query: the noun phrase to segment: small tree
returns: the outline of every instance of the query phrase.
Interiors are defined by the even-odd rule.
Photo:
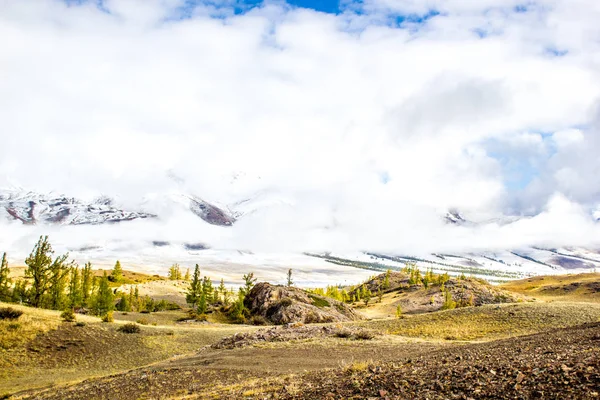
[[[372,296],[372,294],[370,290],[367,290],[364,294],[362,298],[365,304],[365,306],[368,306],[368,304]]]
[[[243,276],[244,284],[243,290],[244,296],[248,294],[254,286],[257,280],[258,279],[254,278],[254,274],[255,273],[251,272]]]
[[[105,271],[100,281],[99,285],[98,290],[94,299],[93,305],[92,309],[96,315],[105,315],[110,312],[114,309],[114,296],[112,291],[109,286],[109,282],[108,277],[106,271]]]
[[[396,308],[396,316],[397,318],[401,318],[402,316],[402,308],[400,304],[398,304]]]
[[[186,302],[194,307],[197,303],[202,293],[202,282],[200,276],[200,271],[199,266],[197,263],[195,266],[193,277],[188,289],[186,296]]]
[[[117,260],[115,265],[111,273],[110,281],[115,282],[121,282],[123,278],[123,270],[121,266],[121,264],[119,260]]]
[[[388,269],[386,272],[384,277],[383,288],[385,290],[389,289],[390,285],[390,280],[391,270]]]
[[[80,278],[79,267],[75,265],[71,269],[69,285],[68,297],[69,301],[69,307],[71,308],[82,307],[82,294]]]
[[[182,278],[182,276],[179,264],[174,264],[169,268],[169,272],[168,276],[169,280],[181,280]]]
[[[8,265],[7,258],[7,254],[3,253],[2,259],[0,265],[0,301],[6,301],[10,299],[10,289],[12,285],[12,281],[9,276],[10,271]]]
[[[212,282],[210,278],[205,276],[203,279],[202,284],[202,294],[204,294],[207,301],[212,297],[213,291],[213,287]]]
[[[31,253],[26,259],[25,261],[27,268],[25,272],[26,276],[32,278],[30,294],[30,299],[32,307],[41,307],[43,298],[48,289],[50,274],[50,269],[52,265],[52,255],[54,252],[51,245],[48,240],[48,236],[41,236]]]
[[[202,315],[202,314],[206,314],[207,310],[207,295],[204,293],[203,292],[200,296],[198,303],[197,312]]]
[[[456,302],[453,300],[451,292],[448,290],[444,290],[444,302],[441,309],[443,310],[452,309],[456,308]]]
[[[116,307],[118,311],[124,312],[128,312],[132,311],[128,296],[124,293],[120,293],[118,303],[117,301]]]
[[[69,254],[65,254],[56,258],[50,268],[49,275],[49,283],[48,287],[49,297],[49,307],[56,310],[62,309],[66,306],[67,300],[65,296],[65,291],[67,284],[69,274],[73,264],[71,263],[66,263]]]
[[[90,262],[87,262],[84,266],[81,273],[81,287],[82,305],[85,307],[90,307],[91,303],[92,290],[94,278],[92,270],[92,266]]]
[[[189,281],[190,279],[190,271],[188,267],[186,270],[186,271],[185,275],[183,279],[186,281]]]
[[[292,274],[292,269],[290,268],[287,273],[287,286],[290,287],[293,285]]]
[[[223,305],[228,303],[227,296],[227,289],[224,283],[224,279],[222,278],[219,285],[217,289],[217,291],[220,295],[222,300]]]
[[[382,291],[380,287],[377,292],[378,302],[381,303],[382,301],[383,292]]]

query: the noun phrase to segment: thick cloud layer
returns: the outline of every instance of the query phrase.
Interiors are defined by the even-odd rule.
[[[600,93],[600,6],[595,0],[543,0],[522,5],[515,1],[370,0],[357,4],[342,2],[340,14],[327,14],[274,2],[238,12],[241,4],[191,3],[180,0],[125,0],[66,2],[54,0],[0,1],[0,186],[17,186],[43,192],[52,191],[89,199],[104,193],[126,207],[160,211],[161,221],[98,229],[85,227],[73,232],[73,238],[199,240],[220,248],[239,248],[269,251],[396,249],[431,251],[548,244],[589,245],[600,239],[593,217],[600,201],[600,126],[597,106]],[[231,229],[214,229],[171,206],[164,196],[184,192],[225,205],[250,199],[256,210]],[[439,216],[454,207],[472,219],[484,221],[508,214],[535,216],[508,226],[493,224],[475,228],[448,227]],[[45,229],[2,224],[3,238],[36,233]]]

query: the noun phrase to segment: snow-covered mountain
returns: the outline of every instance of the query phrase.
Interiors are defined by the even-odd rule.
[[[24,224],[41,224],[84,225],[94,225],[108,223],[114,223],[146,218],[155,218],[155,215],[144,212],[124,210],[114,205],[111,199],[103,197],[90,202],[83,201],[62,195],[44,194],[13,189],[0,191],[0,214],[7,218],[20,221]]]

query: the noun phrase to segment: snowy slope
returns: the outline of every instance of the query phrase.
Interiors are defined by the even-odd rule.
[[[20,221],[26,224],[36,224],[40,223],[68,225],[94,225],[106,223],[113,223],[155,217],[155,215],[142,212],[123,210],[113,205],[111,200],[107,198],[100,198],[92,202],[86,202],[61,195],[48,194],[48,195],[18,190],[2,190],[0,194],[0,214],[7,218]]]

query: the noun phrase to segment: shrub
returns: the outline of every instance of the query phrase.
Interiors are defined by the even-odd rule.
[[[368,330],[361,330],[355,333],[355,338],[358,340],[370,340],[374,338],[375,336],[376,335],[372,332]]]
[[[268,323],[268,322],[265,317],[258,315],[256,315],[250,318],[250,323],[253,325],[267,325]]]
[[[11,320],[15,320],[19,318],[23,313],[22,311],[14,309],[11,307],[2,307],[4,308],[0,308],[0,320],[6,320],[4,319]]]
[[[21,324],[17,322],[12,322],[5,326],[8,331],[16,331],[20,329],[21,328]]]
[[[130,334],[140,333],[141,332],[141,328],[137,324],[133,323],[127,323],[116,329],[120,332]]]
[[[79,321],[75,323],[75,326],[79,327],[83,327],[87,325],[85,324],[87,323]]]
[[[197,314],[195,318],[196,321],[200,321],[203,322],[208,320],[208,318],[206,314]]]
[[[113,313],[114,312],[110,311],[108,312],[102,316],[102,322],[109,323],[115,322],[114,321]]]
[[[149,323],[149,321],[148,320],[144,318],[141,318],[136,321],[136,322],[141,325],[148,325]]]
[[[65,322],[74,322],[76,318],[74,313],[73,310],[66,310],[62,312],[60,316]]]
[[[334,335],[335,337],[342,338],[350,338],[352,335],[352,331],[351,331],[348,329],[343,328],[338,330],[337,330]]]
[[[287,307],[292,305],[293,303],[293,301],[289,298],[284,298],[280,300],[279,303],[282,307]],[[313,298],[312,295],[311,298]]]
[[[330,307],[330,303],[326,300],[322,298],[313,295],[309,295],[312,301],[312,305],[313,305],[320,308],[326,307]]]

